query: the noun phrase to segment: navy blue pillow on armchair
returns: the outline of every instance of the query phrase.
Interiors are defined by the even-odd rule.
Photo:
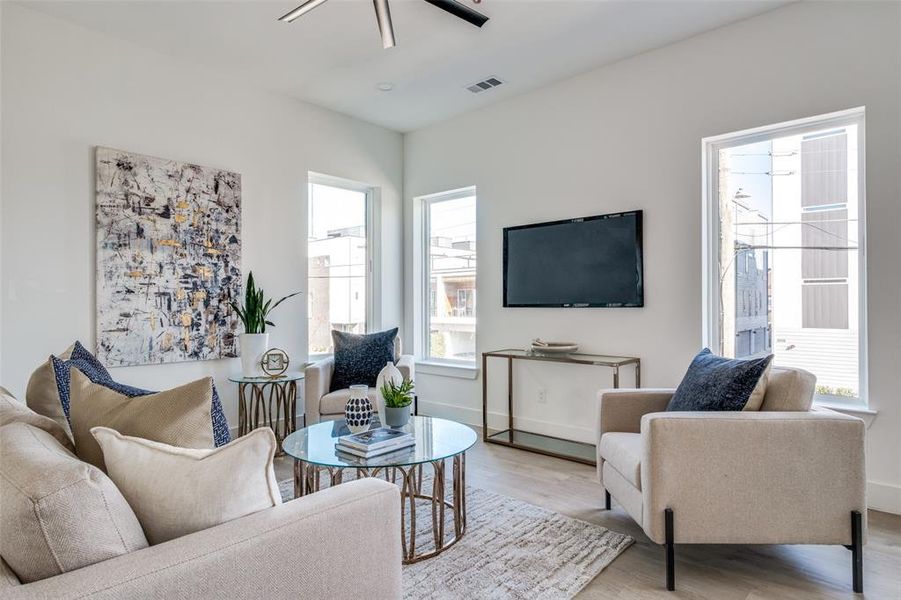
[[[390,362],[394,363],[395,344],[398,328],[370,334],[355,334],[332,330],[334,352],[334,370],[329,391],[335,391],[348,388],[352,385],[367,385],[374,388],[379,372]]]
[[[745,359],[730,359],[714,355],[709,349],[705,348],[694,357],[687,372],[667,406],[667,411],[740,411],[744,409],[757,385],[766,374],[773,357],[772,355],[761,358]]]

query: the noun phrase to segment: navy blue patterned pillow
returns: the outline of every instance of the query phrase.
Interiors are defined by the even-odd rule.
[[[362,385],[375,386],[378,374],[388,362],[394,362],[395,340],[399,328],[389,330],[370,334],[354,334],[332,330],[334,350],[334,370],[329,391],[334,391],[348,388],[352,385]]]
[[[705,348],[694,357],[687,372],[667,406],[667,411],[739,411],[743,410],[756,386],[767,371],[773,356],[751,359],[730,359],[714,355],[709,349]]]
[[[80,343],[76,341],[69,359],[65,360],[51,356],[59,396],[65,416],[69,418],[70,401],[69,396],[70,378],[69,369],[74,366],[85,375],[94,383],[109,388],[130,398],[152,394],[156,392],[130,386],[116,382],[101,362]],[[213,436],[216,448],[222,446],[231,441],[228,423],[215,385],[213,385],[211,407]]]

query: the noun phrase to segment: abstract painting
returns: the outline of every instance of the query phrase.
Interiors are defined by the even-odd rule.
[[[229,302],[240,297],[242,281],[240,268],[241,176],[233,172],[105,148],[96,149],[97,289],[97,350],[100,360],[111,366],[137,365],[213,359],[238,356],[238,322]]]

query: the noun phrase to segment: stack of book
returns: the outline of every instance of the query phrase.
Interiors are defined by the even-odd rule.
[[[415,445],[415,438],[411,433],[383,427],[356,434],[353,434],[339,437],[335,447],[339,451],[363,458],[370,458],[395,451]]]

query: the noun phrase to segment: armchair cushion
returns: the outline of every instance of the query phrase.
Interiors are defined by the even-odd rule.
[[[601,438],[600,446],[598,450],[599,456],[608,463],[624,478],[637,488],[641,490],[641,462],[643,446],[641,434],[634,433],[611,432],[604,434]]]
[[[763,402],[767,380],[766,375],[772,360],[772,355],[763,358],[747,359],[730,359],[714,355],[709,349],[705,348],[696,355],[667,407],[666,411],[729,411],[758,410]]]
[[[375,386],[378,374],[387,363],[395,361],[395,341],[398,331],[397,327],[386,331],[363,335],[342,332],[333,330],[332,334],[334,349],[334,370],[329,390],[334,391],[348,388],[356,384]]]
[[[343,389],[328,393],[320,399],[319,415],[344,415],[345,407],[350,397],[350,389]],[[378,405],[376,403],[377,397],[377,390],[372,386],[368,391],[368,396],[374,407]]]
[[[771,371],[767,384],[766,393],[760,411],[792,411],[807,412],[811,409],[816,383],[816,376],[805,370],[794,368],[780,368],[774,367]]]

